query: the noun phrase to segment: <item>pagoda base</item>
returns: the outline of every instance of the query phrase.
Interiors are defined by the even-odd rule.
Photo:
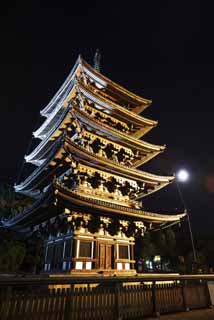
[[[135,242],[133,237],[128,237],[120,230],[116,235],[112,236],[101,227],[98,232],[92,233],[86,228],[81,226],[79,228],[65,234],[59,234],[55,237],[51,236],[49,238],[45,243],[46,251],[44,270],[47,274],[68,274],[76,276],[83,276],[88,275],[93,276],[134,276],[136,273],[134,255],[134,246]]]

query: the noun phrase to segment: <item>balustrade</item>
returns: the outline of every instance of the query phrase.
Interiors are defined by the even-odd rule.
[[[114,319],[134,319],[149,316],[157,316],[160,314],[184,311],[191,309],[204,308],[211,306],[211,297],[208,290],[209,281],[214,281],[214,276],[174,276],[160,275],[157,277],[146,275],[142,277],[138,273],[138,276],[120,277],[86,276],[88,277],[40,277],[0,277],[0,311],[1,319],[7,320],[26,319],[59,319],[63,320],[70,319],[91,319],[96,320],[101,319],[105,320]]]

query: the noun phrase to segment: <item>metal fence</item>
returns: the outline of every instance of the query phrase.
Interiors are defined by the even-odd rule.
[[[140,319],[165,313],[177,312],[191,309],[207,307],[211,305],[211,299],[208,287],[208,283],[214,280],[214,276],[169,276],[166,275],[157,277],[140,276],[124,278],[120,277],[50,277],[22,277],[0,277],[0,320],[32,320],[36,319],[43,320],[84,320],[136,319]]]

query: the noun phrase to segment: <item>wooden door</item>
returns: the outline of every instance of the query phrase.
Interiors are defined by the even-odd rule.
[[[113,245],[109,244],[100,243],[99,246],[99,268],[104,270],[107,269],[111,269],[112,263],[112,246]]]

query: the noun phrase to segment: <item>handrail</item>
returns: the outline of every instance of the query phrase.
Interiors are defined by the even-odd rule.
[[[35,285],[33,286],[42,285],[55,285],[59,284],[63,285],[76,284],[91,284],[96,283],[100,284],[137,282],[143,283],[148,282],[171,281],[176,281],[195,280],[202,281],[207,280],[214,281],[214,274],[208,275],[209,274],[191,275],[168,275],[163,274],[159,275],[149,275],[147,274],[142,276],[138,274],[139,275],[133,276],[107,276],[99,275],[95,276],[91,276],[87,275],[78,276],[74,275],[63,276],[58,277],[56,276],[52,276],[48,277],[47,275],[41,276],[28,276],[24,275],[20,276],[15,275],[13,276],[0,276],[0,287],[11,286],[26,286]]]

